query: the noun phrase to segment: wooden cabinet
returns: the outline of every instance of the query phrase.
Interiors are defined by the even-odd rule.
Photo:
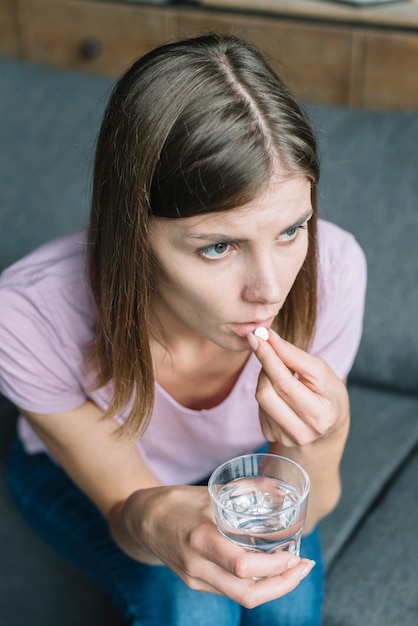
[[[181,35],[192,35],[210,29],[235,33],[257,44],[267,53],[272,64],[297,95],[312,102],[382,109],[418,110],[418,1],[406,6],[407,11],[402,20],[402,6],[398,15],[394,6],[389,7],[390,12],[378,14],[381,21],[376,24],[376,8],[353,14],[354,9],[319,1],[320,20],[315,12],[316,2],[285,2],[276,0],[275,6],[289,6],[295,12],[265,17],[239,12],[193,10],[180,12],[179,19]],[[324,19],[325,6],[335,6],[330,19]],[[235,7],[245,4],[244,0],[234,0],[231,4]],[[211,4],[219,6],[227,3],[220,0],[212,0]],[[311,11],[307,21],[306,14],[309,7],[315,7]],[[303,7],[304,13],[297,13],[297,6]],[[271,0],[263,2],[263,6],[272,4]],[[390,26],[390,17],[394,19],[394,27]]]
[[[418,0],[406,0],[384,4],[357,7],[325,0],[222,0],[200,0],[201,4],[214,12],[218,11],[236,22],[245,16],[246,24],[255,23],[259,14],[265,15],[259,22],[262,31],[274,45],[279,59],[289,75],[290,83],[297,93],[315,102],[346,105],[381,109],[418,110]]]
[[[406,32],[400,33],[391,33],[367,32],[364,43],[364,74],[362,88],[358,104],[363,107],[383,109],[418,110],[418,35]]]
[[[19,14],[18,7],[16,4],[16,0],[0,0],[0,55],[6,56],[19,57],[22,55],[19,21]]]
[[[117,76],[135,59],[157,45],[181,37],[191,36],[212,30],[236,34],[253,42],[263,49],[271,62],[300,98],[313,102],[386,109],[418,110],[418,0],[381,5],[381,9],[356,9],[337,3],[307,0],[201,0],[201,5],[176,4],[168,6],[122,0],[0,0],[0,54],[19,56],[42,63],[99,74]]]
[[[262,18],[256,16],[222,13],[188,11],[180,15],[180,34],[185,35],[192,35],[212,29],[222,32],[236,34],[258,45],[267,55],[270,62],[299,97],[321,103],[345,104],[350,102],[352,49],[353,33],[347,28],[336,29],[335,27]]]
[[[20,0],[23,10],[22,29],[26,56],[34,61],[99,74],[118,75],[136,59],[157,45],[169,39],[173,34],[170,30],[172,19],[174,24],[174,34],[176,33],[176,10],[166,7],[163,11],[158,7],[76,0]]]

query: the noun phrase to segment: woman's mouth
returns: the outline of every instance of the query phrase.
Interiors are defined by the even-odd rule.
[[[227,328],[240,337],[246,338],[248,334],[254,332],[255,329],[261,326],[264,327],[269,328],[273,322],[275,316],[266,319],[243,323],[233,323],[227,324]]]

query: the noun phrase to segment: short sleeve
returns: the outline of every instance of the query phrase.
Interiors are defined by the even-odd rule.
[[[346,378],[352,366],[361,340],[363,324],[367,278],[367,269],[365,255],[359,244],[352,235],[333,224],[320,220],[318,232],[319,254],[319,298],[317,324],[310,352],[323,358],[341,378]]]
[[[86,380],[84,368],[85,348],[91,336],[91,314],[84,276],[83,243],[78,235],[52,243],[32,254],[5,271],[0,278],[0,392],[21,409],[41,413],[52,413],[66,411],[76,408],[86,401]]]
[[[41,413],[51,413],[69,410],[78,406],[86,400],[77,372],[77,354],[70,355],[50,321],[45,316],[32,302],[17,292],[0,290],[0,391],[15,404],[23,409]]]

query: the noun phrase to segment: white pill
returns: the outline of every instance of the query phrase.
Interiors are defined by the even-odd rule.
[[[269,332],[267,328],[263,327],[259,327],[255,329],[254,334],[255,335],[260,338],[266,341],[268,341],[267,340],[269,336]]]

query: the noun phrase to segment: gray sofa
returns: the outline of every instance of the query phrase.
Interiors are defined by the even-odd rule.
[[[318,106],[307,107],[320,137],[323,169],[320,191],[323,216],[354,232],[368,258],[369,278],[364,334],[359,353],[349,380],[352,410],[352,428],[342,468],[344,488],[340,505],[321,525],[328,576],[324,626],[415,626],[418,622],[418,579],[416,568],[418,549],[418,210],[418,114],[384,113]],[[95,136],[113,80],[66,72],[0,58],[0,270],[46,240],[85,225],[89,205],[90,176]],[[73,570],[47,549],[22,522],[5,488],[4,473],[7,445],[14,431],[15,410],[6,399],[0,397],[0,625],[5,626],[101,626],[115,622],[108,600],[92,582]]]

